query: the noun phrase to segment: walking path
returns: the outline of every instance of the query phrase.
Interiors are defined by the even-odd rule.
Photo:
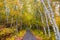
[[[36,37],[32,34],[30,30],[27,30],[25,36],[24,34],[23,40],[37,40]]]
[[[43,40],[39,37],[34,36],[32,32],[29,30],[28,29],[23,37],[18,37],[14,39],[17,40]]]

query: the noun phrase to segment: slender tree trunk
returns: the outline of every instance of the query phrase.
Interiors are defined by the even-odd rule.
[[[44,31],[45,35],[47,35],[47,34],[46,30],[44,26],[43,16],[41,12],[39,10],[41,17],[42,24]]]
[[[11,28],[13,25],[13,17],[12,15],[11,22]]]
[[[6,1],[7,0],[4,0],[4,4],[6,13],[6,20],[8,24],[8,21],[9,13],[10,11],[8,6],[7,8]]]
[[[18,34],[18,16],[16,19],[16,31]]]
[[[55,26],[53,22],[53,20],[50,16],[50,13],[46,7],[44,2],[42,1],[43,4],[45,9],[46,9],[46,11],[51,23],[55,34],[56,39],[58,39],[56,30]]]
[[[48,18],[45,10],[44,8],[46,20],[46,24],[48,29],[49,38],[51,36],[50,31],[50,30],[48,22]]]
[[[21,29],[22,31],[22,18],[20,21]]]
[[[51,17],[53,21],[53,23],[55,27],[57,35],[57,37],[58,39],[56,40],[60,40],[59,29],[57,25],[55,20],[53,11],[50,5],[50,1],[48,0],[47,0],[49,8],[50,8],[50,11],[52,16]]]

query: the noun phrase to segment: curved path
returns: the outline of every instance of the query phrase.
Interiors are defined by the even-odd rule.
[[[32,34],[30,30],[27,30],[25,36],[24,34],[23,40],[37,40],[36,37]]]

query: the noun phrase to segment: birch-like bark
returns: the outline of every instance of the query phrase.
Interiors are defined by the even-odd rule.
[[[8,24],[8,21],[9,13],[10,11],[8,6],[7,8],[6,1],[7,0],[4,0],[4,4],[6,13],[6,20]]]
[[[44,26],[43,16],[41,12],[42,11],[39,11],[40,13],[42,24],[44,31],[46,37],[47,34],[46,30]]]
[[[60,11],[59,13],[60,9],[59,11],[60,7],[60,4],[58,3],[57,5],[56,3],[55,12],[59,17],[60,15]]]
[[[51,16],[51,17],[53,21],[57,34],[57,38],[59,39],[56,40],[60,40],[59,29],[57,25],[55,20],[53,11],[50,5],[50,1],[48,0],[47,1],[48,5],[51,13],[50,12]]]
[[[21,8],[20,15],[20,22],[21,28],[19,29],[22,29],[22,20],[21,15],[22,17],[22,12],[23,8],[22,10],[23,4],[23,3],[19,1],[21,0],[18,0],[19,7]]]
[[[48,17],[44,8],[46,20],[46,25],[48,29],[48,33],[49,37],[51,36],[50,31],[49,25],[48,22]]]
[[[41,1],[43,5],[45,10],[46,10],[46,14],[47,14],[49,19],[54,31],[56,39],[57,39],[57,33],[54,25],[52,20],[50,16],[50,13],[46,7],[45,2],[44,4],[44,0]]]

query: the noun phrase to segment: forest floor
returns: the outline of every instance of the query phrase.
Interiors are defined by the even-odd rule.
[[[55,37],[53,32],[51,32],[51,37],[48,37],[48,34],[46,37],[43,32],[44,31],[38,30],[40,31],[36,30],[30,30],[30,33],[28,30],[28,32],[25,30],[21,30],[15,35],[14,33],[16,32],[11,31],[14,29],[6,28],[3,29],[0,29],[0,37],[2,37],[2,40],[5,40],[6,37],[6,40],[24,40],[28,39],[29,40],[30,37],[30,40],[32,39],[36,40],[34,39],[39,40],[55,40]],[[11,34],[13,35],[10,35]],[[31,36],[32,36],[32,37],[31,38]],[[5,37],[5,38],[4,39],[4,37]],[[1,40],[1,39],[0,38],[0,40]]]

